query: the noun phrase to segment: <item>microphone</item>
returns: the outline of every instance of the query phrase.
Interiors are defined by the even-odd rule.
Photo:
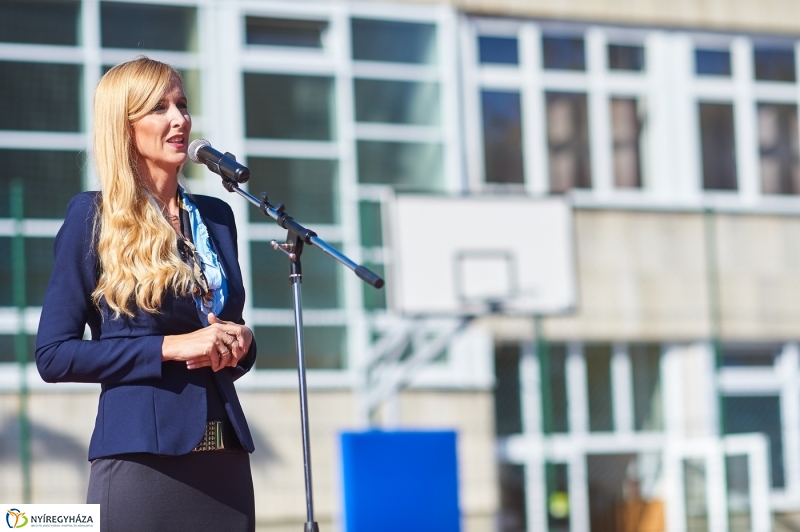
[[[202,139],[197,139],[190,144],[188,151],[188,155],[191,161],[197,164],[204,164],[213,172],[223,177],[240,183],[244,183],[248,181],[250,177],[250,170],[245,166],[237,162],[234,155],[227,152],[223,154],[211,147],[209,141]]]

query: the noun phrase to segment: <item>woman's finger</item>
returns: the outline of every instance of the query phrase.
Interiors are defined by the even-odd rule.
[[[212,366],[211,356],[207,355],[196,357],[186,361],[187,369],[195,369]]]

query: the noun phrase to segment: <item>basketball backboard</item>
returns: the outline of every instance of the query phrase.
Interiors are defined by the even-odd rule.
[[[577,298],[571,206],[562,198],[533,199],[519,196],[442,196],[398,194],[387,205],[388,212],[387,237],[393,253],[390,267],[387,272],[390,304],[398,312],[413,315],[474,315],[494,311],[512,314],[541,315],[567,312],[575,308]]]

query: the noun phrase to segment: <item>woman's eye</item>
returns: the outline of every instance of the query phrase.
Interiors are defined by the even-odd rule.
[[[177,105],[179,109],[188,110],[188,104],[185,102],[179,102]]]
[[[161,103],[158,103],[152,110],[153,112],[165,110],[165,106]]]

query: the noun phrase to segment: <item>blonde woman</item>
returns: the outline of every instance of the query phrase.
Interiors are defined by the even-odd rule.
[[[101,384],[98,413],[89,449],[91,469],[87,501],[101,505],[101,531],[178,531],[219,530],[234,532],[254,531],[254,503],[249,458],[254,446],[233,382],[253,366],[257,350],[251,331],[243,325],[242,312],[245,297],[237,255],[236,231],[232,211],[221,199],[189,195],[179,184],[179,172],[186,160],[191,121],[179,73],[169,66],[144,57],[112,68],[99,82],[94,96],[94,156],[102,191],[82,193],[72,200],[55,243],[55,266],[45,297],[37,339],[36,364],[46,382],[92,382]],[[91,340],[82,340],[86,324],[91,332]]]

